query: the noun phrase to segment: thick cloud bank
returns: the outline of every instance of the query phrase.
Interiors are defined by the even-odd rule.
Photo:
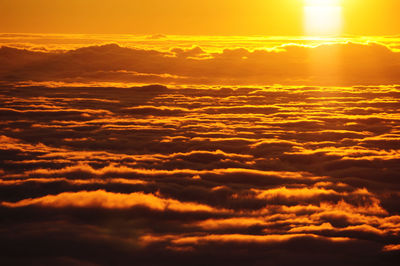
[[[269,49],[259,49],[251,50],[243,48],[236,48],[226,49],[220,52],[207,52],[199,47],[187,49],[175,48],[168,51],[121,47],[116,44],[110,44],[99,46],[93,46],[60,52],[49,51],[43,52],[19,49],[4,46],[0,48],[0,81],[52,81],[75,82],[118,82],[178,84],[190,84],[263,85],[269,84],[302,85],[388,85],[400,83],[400,54],[386,45],[375,43],[358,43],[346,42],[344,43],[324,44],[317,46],[294,44],[286,44]]]
[[[158,85],[126,88],[110,87],[59,87],[6,85],[0,88],[0,232],[1,238],[0,261],[2,265],[346,265],[397,265],[400,257],[400,88],[395,86],[367,87],[195,87],[166,87]],[[58,80],[108,77],[126,79],[130,74],[121,70],[137,71],[149,75],[176,75],[196,79],[204,75],[216,80],[237,79],[281,78],[287,74],[269,64],[277,58],[290,65],[309,48],[289,47],[283,53],[229,51],[204,59],[189,59],[201,55],[201,50],[176,51],[176,57],[153,51],[135,50],[109,45],[79,49],[63,54],[49,54],[2,48],[0,57],[9,59],[9,64],[1,66],[1,73],[10,80]],[[378,45],[363,46],[348,44],[341,48],[381,53],[389,58],[385,64],[396,64],[394,53]],[[372,74],[365,79],[377,79],[383,75],[371,61],[379,59],[364,58],[369,64],[362,64],[362,70]],[[302,78],[301,65],[295,71]],[[396,69],[386,75],[394,77]]]

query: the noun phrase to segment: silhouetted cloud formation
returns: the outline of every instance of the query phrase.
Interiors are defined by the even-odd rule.
[[[121,47],[116,44],[109,44],[98,46],[91,46],[62,52],[56,51],[44,51],[26,50],[4,46],[0,48],[0,60],[4,62],[0,68],[0,79],[6,81],[52,81],[75,82],[117,82],[183,84],[208,84],[247,85],[251,84],[322,85],[374,85],[395,84],[399,83],[399,75],[400,55],[385,45],[376,43],[357,43],[347,42],[310,46],[297,44],[281,45],[269,50],[252,50],[241,48],[224,49],[220,52],[207,52],[199,47],[185,49],[175,48],[168,51]]]

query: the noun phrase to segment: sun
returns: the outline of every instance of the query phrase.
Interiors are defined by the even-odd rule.
[[[306,0],[304,9],[305,21],[305,31],[306,35],[317,36],[326,36],[337,35],[341,34],[343,21],[342,16],[342,8],[340,0]]]
[[[307,0],[305,1],[307,6],[336,6],[340,5],[340,1],[338,0]]]

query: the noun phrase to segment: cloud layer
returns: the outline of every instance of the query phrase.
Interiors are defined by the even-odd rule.
[[[228,265],[292,265],[296,264],[353,265],[397,265],[399,259],[400,203],[400,88],[396,86],[324,87],[273,86],[269,87],[174,86],[112,87],[24,86],[8,84],[0,87],[0,230],[1,236],[0,261],[6,265]],[[241,75],[241,64],[228,66],[233,62],[248,60],[255,64],[267,60],[262,69],[277,57],[292,63],[293,49],[300,49],[294,54],[300,54],[312,48],[288,47],[285,52],[245,51],[226,51],[200,60],[201,50],[170,52],[175,54],[136,50],[109,45],[79,49],[62,54],[42,53],[3,48],[0,56],[11,58],[14,65],[13,76],[8,79],[47,81],[81,78],[89,73],[120,71],[121,66],[159,75],[170,69],[169,75],[184,75],[193,78],[205,69],[212,80],[249,77],[249,73]],[[383,53],[393,57],[394,53],[381,46],[346,44],[341,48]],[[11,63],[2,68],[3,73],[9,71]],[[166,67],[172,62],[176,65],[176,70]],[[235,61],[240,55],[249,57]],[[211,68],[221,64],[212,74]],[[104,59],[112,62],[107,68]]]
[[[116,44],[108,44],[97,46],[91,46],[64,51],[41,51],[8,47],[4,46],[0,48],[0,60],[4,62],[0,68],[0,80],[5,81],[34,81],[93,82],[147,83],[180,84],[249,85],[283,84],[288,85],[381,85],[399,84],[400,56],[396,49],[386,44],[374,43],[338,42],[330,44],[320,42],[320,45],[306,44],[282,44],[269,49],[231,48],[211,52],[198,46],[190,48],[171,48],[170,50],[122,47]]]

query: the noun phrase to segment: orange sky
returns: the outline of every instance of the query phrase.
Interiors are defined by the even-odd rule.
[[[149,0],[145,1],[119,0],[110,1],[106,0],[1,0],[0,5],[0,32],[49,33],[105,33],[150,34],[155,33],[174,34],[209,35],[304,35],[304,9],[307,0],[217,0],[205,0],[201,1],[187,0]],[[399,34],[400,21],[397,14],[400,7],[400,0],[343,0],[340,5],[343,11],[343,34],[366,35],[392,35]]]

